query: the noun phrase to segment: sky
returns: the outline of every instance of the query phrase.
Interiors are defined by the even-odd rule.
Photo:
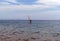
[[[27,18],[29,15],[31,19],[34,20],[60,20],[60,0],[0,0],[0,20],[27,20]]]

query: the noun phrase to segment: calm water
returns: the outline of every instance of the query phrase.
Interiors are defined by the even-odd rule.
[[[6,41],[4,40],[8,41],[12,40],[13,41],[17,41],[15,40],[19,41],[22,40],[20,41],[22,41],[27,38],[29,41],[58,41],[56,40],[60,41],[60,21],[58,20],[33,20],[31,25],[30,23],[29,25],[29,21],[25,20],[0,20],[0,41],[4,41],[2,40]],[[9,37],[10,37],[10,38],[9,39]],[[20,39],[20,40],[19,40],[19,39]]]
[[[1,20],[0,23],[0,31],[10,31],[14,30],[21,31],[19,30],[26,31],[30,31],[35,32],[36,31],[47,32],[51,33],[49,32],[60,32],[60,21],[58,20],[33,20],[31,25],[30,23],[29,25],[29,21],[23,20]]]

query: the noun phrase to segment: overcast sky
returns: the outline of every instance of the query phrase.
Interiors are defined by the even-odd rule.
[[[28,15],[29,17],[30,15],[31,19],[36,20],[60,20],[60,0],[0,0],[0,20],[8,20],[12,19],[15,20],[19,20],[23,19],[26,20],[27,18]]]

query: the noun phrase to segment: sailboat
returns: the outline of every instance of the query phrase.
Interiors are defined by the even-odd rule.
[[[29,24],[33,23],[32,22],[31,18],[30,17],[29,15],[28,18]]]

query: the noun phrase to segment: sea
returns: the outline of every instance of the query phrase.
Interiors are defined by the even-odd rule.
[[[58,35],[60,40],[60,38],[59,34],[60,36],[60,20],[32,20],[32,23],[30,25],[29,20],[0,20],[0,36],[2,35],[9,36],[13,37],[11,36],[15,37],[20,38],[18,37],[23,38],[27,38],[34,37],[38,38],[45,37],[44,40],[46,37],[58,37]],[[36,38],[31,38],[34,39]],[[38,41],[40,40],[35,40]],[[31,41],[33,41],[32,39]],[[56,39],[57,38],[55,38],[55,39]],[[14,40],[14,39],[13,38],[13,40]]]
[[[31,25],[28,20],[0,20],[0,31],[8,30],[12,30],[12,29],[17,30],[21,30],[30,31],[28,30],[32,31],[36,31],[49,32],[49,33],[52,32],[60,32],[60,20],[32,20],[32,21]],[[15,29],[15,28],[16,28],[17,29]]]

